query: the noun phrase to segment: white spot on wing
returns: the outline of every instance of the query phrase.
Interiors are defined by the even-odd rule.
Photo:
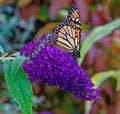
[[[76,20],[78,23],[79,19],[79,18],[77,18]]]

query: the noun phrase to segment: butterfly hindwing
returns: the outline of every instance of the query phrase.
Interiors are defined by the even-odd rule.
[[[55,35],[54,34],[55,38],[55,41],[56,45],[64,49],[64,47],[66,52],[67,50],[65,49],[69,49],[69,52],[72,52],[73,50],[73,48],[77,48],[77,40],[75,38],[75,32],[74,28],[73,28],[65,21],[63,21],[58,27],[55,31],[54,33]]]
[[[79,16],[79,13],[76,7],[74,6],[69,10],[68,15],[66,20],[65,20],[61,23],[59,25],[54,32],[54,44],[66,51],[70,53],[70,54],[76,58],[78,58],[80,55],[80,39],[81,35],[80,37],[81,28]]]

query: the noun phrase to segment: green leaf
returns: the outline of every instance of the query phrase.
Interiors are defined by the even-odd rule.
[[[96,74],[91,77],[93,78],[91,78],[96,87],[99,87],[103,82],[109,78],[111,78],[111,77],[115,79],[117,81],[117,85],[116,89],[119,90],[120,90],[120,71],[118,70],[114,71],[116,70],[111,70],[109,71],[108,71],[97,73]]]
[[[4,54],[4,50],[0,44],[0,53],[3,55]]]
[[[20,66],[21,65],[16,66],[19,63],[21,64],[22,62],[16,62],[17,60],[13,61],[6,61],[4,64],[4,71],[6,83],[7,83],[8,87],[10,93],[19,105],[21,108],[24,114],[32,114],[32,109],[33,101],[32,97],[33,98],[32,88],[31,84],[28,79],[27,76],[23,70]],[[15,66],[16,68],[17,71],[15,71],[15,74],[11,73],[14,71],[12,71]],[[13,77],[15,78],[11,78],[12,76],[13,75],[14,75]],[[14,64],[16,65],[13,65]]]
[[[16,57],[12,62],[11,71],[11,79],[10,77],[11,81],[14,80],[15,77],[18,71],[22,64],[25,59],[25,57],[20,56]]]
[[[39,15],[39,19],[43,21],[46,21],[47,20],[49,16],[48,15],[48,7],[45,5],[44,4],[41,8],[41,12],[40,13],[42,14]]]
[[[82,64],[82,62],[85,56],[88,51],[92,46],[92,45],[100,39],[107,35],[108,35],[115,29],[119,27],[120,27],[120,19],[116,19],[118,20],[115,20],[105,25],[97,27],[95,27],[92,31],[86,38],[81,45],[81,56],[78,60],[79,64]]]
[[[8,90],[10,86],[11,71],[11,69],[12,61],[7,61],[5,62],[4,63],[4,71],[6,82],[8,86]],[[6,78],[7,78],[7,79],[6,80]]]

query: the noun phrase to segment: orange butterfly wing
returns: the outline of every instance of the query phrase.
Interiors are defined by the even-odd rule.
[[[74,6],[72,7],[71,8],[69,11],[67,18],[75,28],[76,34],[77,34],[78,42],[80,42],[81,36],[81,24],[80,17],[78,9]]]
[[[68,15],[66,20],[65,20],[61,23],[60,24],[57,28],[54,33],[54,44],[66,51],[70,53],[73,57],[77,58],[80,57],[80,46],[81,30],[81,26],[79,13],[76,7],[74,6],[69,10]]]

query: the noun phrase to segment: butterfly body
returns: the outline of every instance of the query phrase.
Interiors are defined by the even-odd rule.
[[[69,10],[68,15],[66,20],[65,20],[61,23],[59,25],[54,32],[54,44],[60,48],[70,53],[73,57],[77,58],[80,57],[80,41],[81,33],[80,35],[81,31],[81,25],[79,13],[78,9],[74,6]]]

